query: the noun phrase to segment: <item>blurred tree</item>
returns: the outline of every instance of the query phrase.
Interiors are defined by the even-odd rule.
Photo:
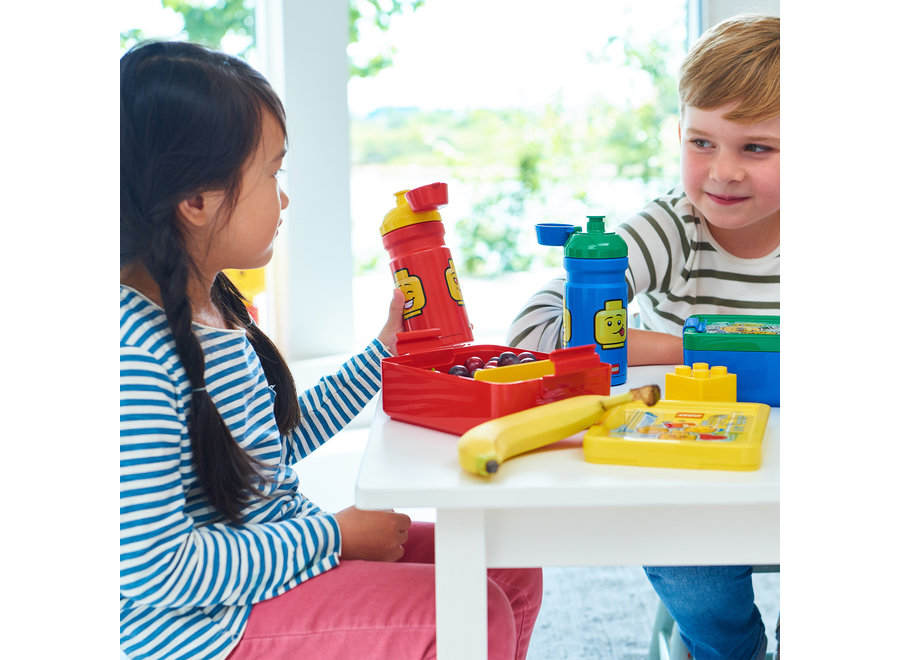
[[[683,55],[683,43],[676,28],[666,33],[637,38],[632,30],[624,36],[612,37],[591,60],[599,64],[627,67],[633,71],[634,87],[643,91],[618,98],[601,97],[594,100],[583,119],[572,116],[558,100],[547,105],[542,116],[520,115],[519,142],[509,150],[506,160],[515,163],[516,178],[497,179],[497,193],[486,195],[473,205],[471,215],[456,222],[455,229],[460,246],[460,273],[487,276],[527,269],[543,251],[545,263],[558,261],[560,251],[549,253],[540,249],[532,238],[534,222],[557,221],[558,208],[544,203],[550,191],[564,189],[575,199],[589,203],[587,191],[605,177],[621,180],[637,180],[658,186],[661,194],[677,180],[678,154],[674,128],[678,115],[677,72],[675,68]]]
[[[541,183],[537,168],[540,157],[537,150],[526,147],[518,155],[518,177],[500,186],[496,192],[481,199],[474,204],[471,216],[460,219],[455,225],[462,255],[461,272],[478,276],[491,276],[506,272],[516,272],[528,270],[534,261],[536,255],[522,249],[523,218],[526,214],[526,207],[539,199]]]
[[[425,0],[350,0],[350,15],[348,44],[356,44],[360,38],[360,29],[368,25],[373,26],[384,32],[388,31],[394,18],[408,12],[414,12],[424,4]],[[393,46],[389,46],[386,51],[372,56],[367,59],[358,60],[355,56],[350,56],[350,76],[364,78],[373,76],[392,65],[396,50]]]
[[[533,222],[559,218],[558,194],[561,190],[585,206],[591,204],[590,193],[600,180],[640,181],[665,188],[677,179],[678,149],[671,134],[678,116],[677,73],[674,68],[683,55],[683,29],[676,24],[666,32],[638,37],[634,30],[609,39],[591,59],[598,64],[630,68],[645,93],[616,98],[596,98],[583,118],[570,115],[557,98],[538,114],[515,110],[474,109],[459,116],[446,113],[425,113],[416,108],[387,110],[353,123],[354,162],[436,164],[466,170],[460,181],[491,191],[482,195],[453,227],[460,245],[458,259],[461,274],[488,276],[529,268],[542,252],[526,235],[531,235]],[[185,22],[179,35],[218,49],[225,35],[245,37],[248,44],[239,55],[244,56],[253,46],[255,29],[254,0],[160,0],[160,7],[180,14]],[[397,17],[418,10],[427,0],[347,0],[349,15],[348,45],[356,44],[373,30],[387,32]],[[391,45],[372,55],[347,54],[350,77],[371,77],[391,66],[395,48]],[[123,50],[147,36],[137,28],[119,34]],[[356,266],[361,273],[376,266],[382,255],[362,260]],[[547,203],[549,193],[556,193],[557,201]]]
[[[162,6],[181,14],[184,19],[184,32],[193,41],[218,49],[225,34],[239,35],[247,38],[247,45],[237,55],[245,58],[247,53],[255,45],[255,12],[252,6],[247,6],[246,0],[220,0],[211,7],[206,7],[206,3],[196,0],[161,0]]]
[[[227,35],[246,37],[247,45],[236,55],[246,58],[247,52],[255,46],[255,16],[253,0],[219,0],[212,4],[203,0],[160,0],[161,7],[182,15],[184,25],[180,35],[171,35],[171,39],[184,35],[192,41],[214,48],[221,48],[223,38]],[[348,0],[349,12],[349,27],[348,44],[355,44],[359,39],[361,29],[371,26],[383,31],[388,31],[394,18],[408,12],[413,12],[422,6],[426,0]],[[369,77],[392,65],[393,47],[388,47],[386,51],[361,59],[348,56],[350,77]],[[120,47],[125,51],[148,36],[141,28],[133,28],[120,33]]]
[[[627,97],[615,105],[603,99],[598,104],[594,114],[605,117],[604,122],[608,129],[604,141],[604,149],[608,160],[615,165],[618,176],[639,179],[648,182],[665,176],[673,162],[678,162],[673,137],[666,133],[672,128],[671,122],[679,113],[676,64],[683,56],[681,42],[670,34],[645,35],[640,41],[631,30],[625,37],[611,37],[596,59],[619,63],[633,71],[636,79],[644,77],[649,94],[641,98]]]
[[[224,37],[229,34],[245,37],[247,45],[237,55],[245,58],[248,51],[254,46],[255,36],[255,13],[251,2],[244,0],[219,0],[211,6],[201,0],[160,0],[160,8],[180,14],[183,20],[183,27],[179,34],[170,35],[170,39],[185,36],[192,41],[214,48],[220,48]],[[124,51],[149,36],[140,28],[134,28],[120,33],[120,46]]]

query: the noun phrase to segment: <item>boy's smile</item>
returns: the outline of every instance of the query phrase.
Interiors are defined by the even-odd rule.
[[[711,193],[707,193],[711,200],[719,204],[724,205],[730,205],[738,203],[750,198],[746,196],[726,196],[718,195]]]
[[[682,155],[682,180],[688,198],[706,219],[714,238],[729,252],[742,257],[758,257],[770,253],[779,243],[780,215],[780,117],[750,124],[738,123],[723,117],[734,105],[705,110],[686,105],[679,129]]]

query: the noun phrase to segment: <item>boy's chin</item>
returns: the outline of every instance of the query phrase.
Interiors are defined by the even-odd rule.
[[[706,214],[705,217],[708,224],[722,231],[737,231],[747,229],[757,224],[762,219],[758,218],[723,218],[714,214]]]
[[[708,204],[698,207],[708,224],[723,230],[740,230],[755,226],[769,225],[773,220],[777,223],[779,216],[779,210],[767,214],[756,209],[746,208],[740,208],[741,205],[734,205],[723,208]]]
[[[777,230],[779,226],[779,215],[774,216],[756,217],[739,221],[730,222],[726,220],[721,221],[714,225],[722,229],[738,231],[752,229],[763,232],[767,232],[773,228]]]

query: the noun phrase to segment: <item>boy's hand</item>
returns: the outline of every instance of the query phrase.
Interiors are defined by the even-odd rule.
[[[403,330],[403,306],[406,298],[398,287],[393,290],[393,296],[390,304],[388,318],[386,324],[377,338],[387,347],[391,354],[396,356],[397,333]]]
[[[409,516],[391,511],[372,511],[360,510],[351,506],[334,515],[340,528],[342,543],[340,558],[348,560],[357,559],[394,562],[400,559],[404,553],[403,545],[408,539],[408,532],[411,522]]]

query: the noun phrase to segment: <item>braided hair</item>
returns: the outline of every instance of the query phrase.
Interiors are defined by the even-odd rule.
[[[263,76],[238,58],[187,42],[147,42],[132,49],[120,60],[120,267],[141,263],[158,286],[175,345],[193,389],[187,420],[195,472],[210,503],[234,524],[252,493],[259,495],[263,467],[237,444],[205,388],[205,365],[201,344],[191,328],[192,314],[186,287],[192,274],[197,272],[175,213],[178,203],[197,194],[213,190],[225,192],[224,212],[230,214],[239,198],[242,169],[260,142],[263,113],[270,112],[285,132],[286,122],[282,102]],[[276,388],[275,417],[282,435],[298,425],[301,415],[295,384],[282,354],[251,319],[242,296],[224,273],[216,275],[211,298],[231,326],[244,329],[261,362],[267,381]]]

